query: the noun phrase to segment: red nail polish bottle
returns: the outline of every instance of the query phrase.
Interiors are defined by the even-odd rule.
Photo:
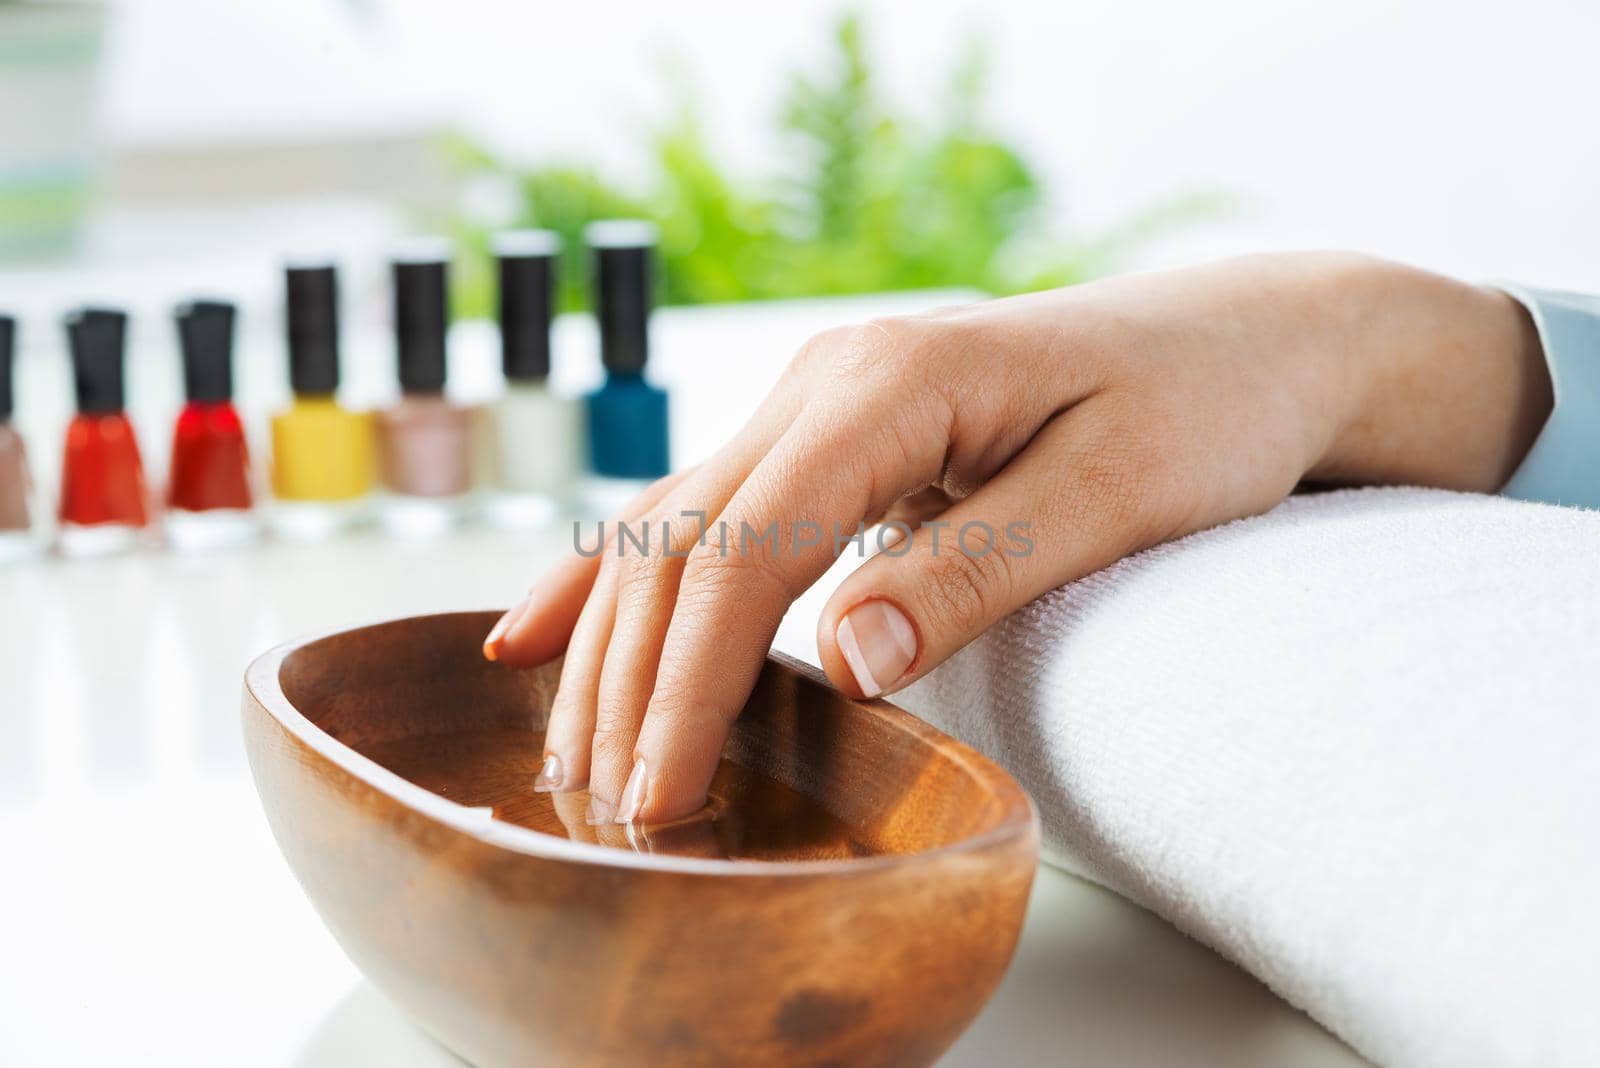
[[[73,364],[78,412],[67,429],[59,506],[61,551],[70,555],[91,554],[126,549],[136,544],[147,521],[147,492],[136,435],[125,411],[123,368],[127,316],[118,310],[85,309],[69,315],[66,325]]]
[[[179,307],[176,314],[184,367],[186,403],[176,422],[171,457],[166,525],[170,541],[179,548],[210,548],[249,540],[255,534],[248,454],[242,423],[232,401],[232,352],[235,309],[230,303],[197,301]]]

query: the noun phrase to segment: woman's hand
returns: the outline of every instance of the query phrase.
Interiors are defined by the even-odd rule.
[[[819,619],[818,643],[826,674],[844,692],[867,697],[892,692],[921,677],[1002,617],[1047,591],[1167,539],[1271,508],[1303,481],[1412,483],[1493,492],[1507,479],[1551,409],[1550,388],[1531,322],[1509,296],[1403,267],[1345,254],[1282,254],[1120,279],[828,331],[807,343],[744,430],[702,465],[653,485],[624,517],[653,530],[648,555],[629,544],[561,565],[493,629],[484,653],[512,665],[536,665],[567,651],[547,736],[546,789],[589,787],[604,818],[675,819],[701,805],[730,725],[748,697],[784,611],[833,561],[834,535],[888,518],[938,519],[864,564],[836,589]]]

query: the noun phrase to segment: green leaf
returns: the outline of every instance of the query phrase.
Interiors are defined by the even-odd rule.
[[[1169,197],[1100,234],[1067,235],[1046,206],[1055,202],[1024,154],[987,123],[983,108],[989,69],[988,48],[975,36],[950,70],[936,118],[923,123],[899,113],[879,96],[861,16],[849,13],[836,22],[826,62],[789,76],[777,117],[780,157],[770,174],[753,178],[735,174],[716,156],[698,109],[680,78],[670,78],[671,117],[651,135],[646,177],[637,190],[625,190],[582,163],[556,163],[523,171],[469,140],[457,138],[445,145],[447,156],[463,175],[492,175],[513,182],[520,203],[516,225],[554,228],[567,241],[560,306],[570,309],[584,306],[590,276],[580,243],[583,227],[598,218],[647,217],[661,227],[662,300],[682,304],[930,288],[969,288],[1000,294],[1074,283],[1116,268],[1140,247],[1176,231],[1229,214],[1232,201],[1213,191]],[[480,225],[460,216],[450,224],[464,251],[456,301],[460,314],[486,314],[492,303],[488,235]]]

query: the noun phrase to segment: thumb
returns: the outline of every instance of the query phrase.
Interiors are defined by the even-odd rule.
[[[926,674],[1006,615],[1053,588],[1088,574],[1173,533],[1159,522],[1160,499],[1151,489],[1156,468],[1123,449],[1097,449],[1097,421],[1072,412],[1046,425],[1025,450],[977,492],[870,559],[846,579],[829,599],[818,622],[818,647],[829,679],[844,692],[871,698],[900,689]]]

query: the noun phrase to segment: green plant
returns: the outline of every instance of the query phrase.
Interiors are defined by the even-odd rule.
[[[873,79],[861,19],[849,14],[836,25],[830,62],[823,71],[793,75],[778,118],[787,166],[760,183],[736,180],[715,157],[698,113],[683,93],[673,115],[652,137],[650,177],[640,191],[623,190],[589,168],[561,164],[522,171],[477,145],[458,143],[455,153],[466,173],[508,182],[516,192],[517,225],[557,229],[568,243],[561,305],[581,308],[586,298],[586,270],[579,261],[581,228],[593,219],[621,216],[650,218],[661,228],[662,299],[673,305],[952,286],[1006,294],[1071,283],[1111,270],[1140,244],[1225,210],[1225,199],[1211,193],[1164,201],[1100,236],[1069,238],[1050,225],[1046,192],[1028,161],[985,123],[981,110],[988,69],[984,49],[974,45],[953,70],[937,116],[922,124],[898,115],[883,102]],[[466,251],[457,299],[462,315],[482,315],[492,306],[485,229],[460,216],[451,225]]]

